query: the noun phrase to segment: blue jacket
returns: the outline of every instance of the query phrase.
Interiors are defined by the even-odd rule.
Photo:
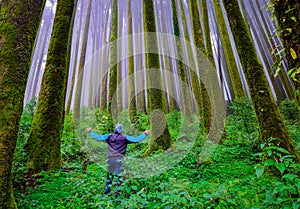
[[[95,132],[90,132],[89,135],[96,140],[100,141],[104,141],[107,142],[108,146],[108,158],[121,158],[125,156],[127,147],[127,144],[140,142],[144,140],[145,139],[147,135],[144,133],[140,135],[135,137],[133,136],[126,136],[128,135],[114,133],[110,134],[104,134],[104,135],[93,133]]]

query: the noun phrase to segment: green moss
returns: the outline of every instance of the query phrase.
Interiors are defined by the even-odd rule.
[[[136,112],[135,89],[134,68],[134,56],[130,56],[128,59],[128,70],[129,78],[128,82],[129,102],[129,114],[132,121],[135,116],[136,116]],[[132,12],[131,1],[128,1],[128,34],[129,36],[132,35]],[[133,54],[133,40],[134,39],[130,38],[128,40],[128,52]]]
[[[207,6],[207,2],[205,1],[201,1],[201,7],[200,5],[202,16],[202,18],[204,30],[204,34],[206,42],[205,41],[206,47],[206,53],[209,59],[214,63],[211,41],[210,34],[208,14]]]
[[[114,65],[110,67],[109,76],[109,83],[108,102],[108,110],[111,115],[112,111],[112,100],[113,96],[116,91],[117,87],[117,82],[118,66],[119,65],[115,64]],[[115,41],[117,39],[118,33],[118,1],[116,0],[114,0],[112,4],[112,15],[112,21],[110,39],[111,41]],[[110,51],[110,60],[116,60],[116,58],[118,54],[118,47],[116,43],[117,42],[113,42],[113,46]]]
[[[23,1],[9,1],[1,2],[0,19],[0,154],[1,152],[0,161],[0,208],[16,208],[12,190],[11,173],[13,154],[15,149],[18,130],[20,118],[23,107],[23,100],[25,92],[27,78],[29,71],[29,66],[32,48],[40,20],[42,7],[44,2],[45,1],[37,0],[26,1],[25,5]]]
[[[36,172],[43,170],[52,170],[60,168],[61,164],[60,147],[60,141],[63,121],[65,90],[68,69],[66,60],[68,52],[69,34],[74,5],[73,0],[66,0],[64,1],[59,1],[57,5],[56,15],[53,28],[52,37],[49,47],[46,66],[43,78],[36,111],[34,116],[31,133],[28,141],[27,148],[29,159],[28,168]]]
[[[162,94],[161,73],[158,71],[154,71],[150,69],[160,69],[159,56],[157,52],[156,54],[150,53],[146,53],[146,67],[147,73],[146,71],[147,80],[149,85],[147,89],[148,96],[150,108],[150,115],[155,109],[163,110],[165,102],[163,99]],[[150,120],[151,131],[150,142],[148,148],[147,155],[150,149],[150,153],[158,149],[168,149],[173,142],[171,138],[167,125],[160,126],[157,122],[159,121],[154,118]],[[144,11],[144,30],[147,34],[149,32],[156,32],[155,20],[154,11],[154,1],[143,1]],[[150,43],[152,50],[157,48],[157,42],[153,43],[153,42],[149,43],[150,41],[146,33],[145,42],[146,52],[149,47]],[[156,133],[162,132],[155,129],[161,129],[159,128],[164,127],[163,133],[159,137]],[[153,145],[158,143],[158,146]],[[163,118],[160,121],[164,121]]]
[[[239,99],[243,98],[247,98],[246,97],[244,90],[238,70],[234,55],[232,50],[231,43],[229,37],[224,19],[224,18],[219,1],[213,0],[215,1],[213,1],[217,18],[218,30],[219,28],[223,48],[224,48],[225,55],[229,73],[230,74],[231,82],[233,89],[235,98]]]
[[[204,131],[207,135],[208,134],[210,127],[212,114],[211,113],[211,108],[210,99],[207,91],[205,86],[201,80],[199,81],[198,75],[196,73],[196,69],[193,69],[195,71],[191,72],[192,80],[192,84],[194,95],[195,98],[198,105],[198,110],[199,110],[203,120]],[[197,48],[197,53],[202,52],[206,54],[205,45],[203,39],[202,33],[202,29],[200,25],[200,18],[198,10],[198,6],[197,1],[190,1],[190,5],[192,13],[193,34],[194,42]],[[203,17],[204,20],[207,20],[207,17]],[[206,31],[209,28],[205,28]],[[205,5],[203,6],[206,6],[206,2]],[[207,12],[206,8],[205,11]]]
[[[257,119],[258,119],[260,129],[261,141],[264,142],[271,138],[276,138],[275,145],[283,148],[294,154],[297,161],[299,161],[299,155],[297,153],[281,117],[277,106],[270,91],[262,66],[258,60],[254,45],[247,27],[241,14],[237,0],[224,0],[224,5],[227,13],[239,56],[243,67],[245,76],[249,87],[250,93]]]

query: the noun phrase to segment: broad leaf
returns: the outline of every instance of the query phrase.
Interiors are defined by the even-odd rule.
[[[282,175],[285,170],[285,168],[284,164],[280,163],[276,163],[275,165],[277,169],[281,172]]]

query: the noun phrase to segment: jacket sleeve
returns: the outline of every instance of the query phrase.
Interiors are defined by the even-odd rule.
[[[146,137],[147,135],[144,133],[138,136],[126,136],[126,140],[132,143],[135,143],[143,141]]]
[[[90,132],[89,135],[93,138],[98,141],[104,141],[108,139],[109,134],[104,134],[104,135],[93,133],[95,132]]]

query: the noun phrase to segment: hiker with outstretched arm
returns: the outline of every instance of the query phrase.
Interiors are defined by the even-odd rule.
[[[138,136],[130,136],[123,134],[122,133],[123,129],[121,124],[117,124],[115,128],[114,133],[106,134],[102,135],[102,134],[93,133],[91,128],[87,128],[86,131],[93,138],[98,141],[105,141],[108,145],[108,170],[106,186],[104,194],[108,194],[110,191],[110,187],[112,183],[114,175],[118,178],[118,183],[121,184],[122,182],[120,175],[124,170],[122,161],[126,153],[127,145],[128,144],[133,143],[137,143],[143,141],[150,132],[149,130],[144,131],[144,133]]]

